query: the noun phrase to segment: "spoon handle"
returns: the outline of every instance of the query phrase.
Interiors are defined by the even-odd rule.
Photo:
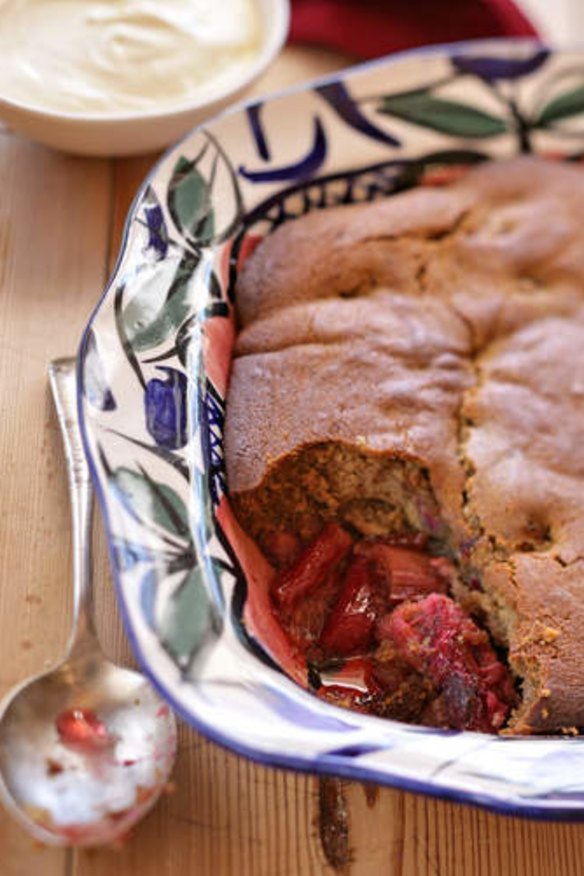
[[[93,616],[91,542],[93,507],[93,490],[89,467],[87,462],[79,423],[76,370],[76,360],[72,358],[59,358],[49,364],[49,381],[63,440],[66,458],[71,509],[73,548],[73,582],[74,586],[73,617],[68,650],[73,652],[88,636],[96,638]]]

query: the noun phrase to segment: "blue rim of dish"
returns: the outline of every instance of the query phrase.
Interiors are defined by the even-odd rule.
[[[236,743],[232,738],[188,711],[174,695],[163,685],[153,671],[134,631],[124,599],[122,578],[116,558],[112,525],[109,515],[105,493],[92,454],[83,407],[83,399],[80,391],[78,398],[83,436],[93,478],[105,522],[110,560],[125,628],[137,658],[155,686],[181,716],[215,742],[250,759],[266,765],[289,768],[297,771],[338,775],[349,778],[376,782],[409,791],[421,792],[434,797],[479,805],[500,813],[546,820],[584,820],[584,810],[561,806],[545,808],[534,803],[512,802],[483,793],[434,785],[423,779],[389,775],[363,764],[356,770],[349,759],[329,754],[308,758],[300,758],[280,753],[259,752],[256,748]],[[290,95],[301,94],[365,71],[382,69],[406,59],[469,53],[475,53],[478,47],[488,50],[493,47],[512,46],[540,51],[546,49],[540,42],[532,40],[508,40],[488,39],[415,49],[363,64],[266,97],[265,102]],[[117,261],[110,280],[87,325],[79,349],[77,374],[79,386],[83,385],[83,359],[94,322],[104,303],[111,293],[115,279],[126,253],[131,225],[148,187],[156,177],[164,163],[173,155],[179,155],[181,147],[201,128],[196,128],[164,154],[155,165],[136,194],[127,216]],[[231,116],[257,104],[239,103],[212,121]],[[576,740],[561,740],[565,746],[577,744]],[[507,739],[505,745],[513,745],[517,740]],[[335,713],[342,711],[329,706]]]

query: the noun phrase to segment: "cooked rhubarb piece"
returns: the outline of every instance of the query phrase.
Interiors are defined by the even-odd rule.
[[[111,746],[113,741],[104,723],[99,719],[94,711],[89,709],[74,708],[64,711],[57,716],[56,727],[60,739],[64,744],[82,748],[88,751],[99,750]]]
[[[352,539],[348,532],[336,523],[328,523],[317,537],[305,550],[291,567],[283,573],[276,582],[273,593],[276,603],[283,608],[289,608],[323,584],[339,564],[347,555],[352,545]]]
[[[358,658],[350,658],[345,664],[353,663],[352,671],[347,675],[344,668],[337,673],[325,675],[325,681],[317,692],[320,698],[339,706],[395,720],[409,722],[420,722],[422,716],[436,693],[430,681],[422,676],[392,650],[391,655],[385,643],[381,650],[385,650],[381,660],[376,657]]]
[[[368,560],[362,556],[356,556],[348,567],[343,586],[338,599],[324,627],[319,643],[326,653],[346,656],[368,650],[373,642],[373,633],[378,617],[383,610],[385,602],[375,581]]]
[[[377,631],[381,639],[389,639],[400,657],[407,661],[412,668],[429,679],[438,692],[438,697],[432,708],[432,721],[454,729],[463,729],[495,733],[501,728],[517,698],[509,672],[497,658],[486,634],[449,597],[434,593],[421,600],[405,602],[382,620]]]
[[[335,569],[319,585],[295,602],[289,605],[282,605],[278,611],[278,616],[291,642],[303,652],[311,653],[318,642],[327,619],[343,585],[339,570]]]
[[[320,667],[315,666],[316,677],[321,679],[321,684],[314,690],[319,697],[339,706],[367,713],[376,713],[375,704],[377,699],[383,692],[382,687],[378,684],[373,671],[373,662],[370,655],[365,656],[359,655],[340,660],[324,661]]]
[[[350,686],[338,684],[327,684],[318,689],[316,692],[319,697],[334,705],[366,714],[375,714],[375,697],[370,691]]]
[[[442,557],[433,558],[419,549],[379,541],[371,542],[364,541],[355,546],[356,553],[369,559],[378,575],[385,584],[390,605],[394,606],[404,601],[425,596],[432,592],[447,593],[450,584],[448,572],[451,568],[449,561]]]
[[[457,571],[446,557],[431,557],[425,550],[426,538],[411,533],[354,542],[348,532],[336,523],[329,523],[285,571],[278,574],[272,588],[275,610],[293,646],[309,660],[321,682],[317,695],[335,704],[394,719],[451,728],[495,732],[503,726],[515,701],[515,693],[509,672],[497,658],[486,634],[447,596]],[[274,540],[274,553],[298,552],[298,544],[282,532]]]

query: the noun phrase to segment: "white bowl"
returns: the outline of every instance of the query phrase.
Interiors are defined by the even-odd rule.
[[[16,131],[46,145],[70,153],[95,156],[120,156],[140,154],[161,150],[244,94],[254,81],[269,65],[280,51],[288,33],[290,11],[289,0],[257,0],[262,23],[262,43],[258,56],[245,75],[211,96],[191,100],[178,108],[143,111],[116,115],[70,113],[34,107],[0,96],[0,118]]]

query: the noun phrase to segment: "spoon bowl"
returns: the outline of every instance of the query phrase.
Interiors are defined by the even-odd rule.
[[[174,719],[169,709],[162,704],[150,685],[139,673],[117,667],[97,653],[63,663],[55,670],[37,678],[17,690],[4,705],[0,727],[0,770],[12,810],[22,824],[44,842],[71,844],[111,843],[128,831],[153,805],[168,777],[174,761],[175,747]],[[58,718],[76,714],[97,716],[107,731],[107,739],[96,743],[69,741],[58,732]]]
[[[152,807],[166,784],[176,756],[176,727],[173,713],[142,674],[116,665],[104,656],[93,628],[90,579],[90,534],[92,490],[77,423],[74,360],[60,360],[50,366],[51,383],[67,451],[74,526],[75,622],[66,658],[52,670],[25,682],[9,693],[0,706],[0,794],[8,810],[41,842],[64,845],[93,845],[117,841]]]

